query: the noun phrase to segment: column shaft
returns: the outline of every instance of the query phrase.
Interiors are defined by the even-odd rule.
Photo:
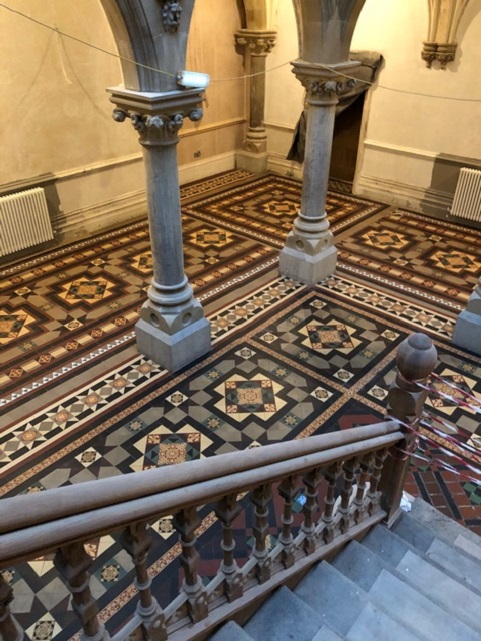
[[[147,197],[154,280],[159,287],[181,285],[184,280],[184,267],[179,186],[177,163],[176,145],[178,141],[174,141],[167,143],[154,145],[146,141],[142,142],[145,167]]]
[[[303,174],[303,183],[301,203],[301,213],[303,217],[312,218],[318,218],[325,217],[325,209],[327,197],[331,151],[335,116],[336,101],[331,104],[318,105],[314,103],[309,105],[307,117],[305,160]]]
[[[251,54],[250,59],[251,60],[250,69],[251,79],[250,77],[249,114],[249,122],[248,126],[249,130],[261,129],[265,134],[264,121],[265,95],[265,82],[266,54],[262,55]]]

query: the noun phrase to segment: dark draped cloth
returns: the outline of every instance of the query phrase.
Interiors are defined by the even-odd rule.
[[[362,63],[349,71],[349,75],[355,78],[359,81],[350,89],[340,97],[339,103],[336,107],[336,115],[348,108],[356,100],[369,89],[370,85],[360,81],[368,81],[370,84],[376,81],[383,59],[382,55],[377,52],[361,51],[350,51],[350,59]],[[287,160],[292,160],[302,163],[304,159],[305,142],[307,118],[307,109],[304,109],[296,126],[291,147],[287,156]]]

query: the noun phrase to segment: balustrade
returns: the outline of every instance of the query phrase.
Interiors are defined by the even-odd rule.
[[[282,530],[279,539],[282,549],[281,557],[282,563],[285,568],[291,568],[295,561],[294,546],[294,537],[292,531],[292,525],[294,520],[292,510],[293,501],[298,493],[296,485],[296,477],[290,476],[281,482],[278,489],[279,493],[284,500],[284,507],[281,519],[282,525]]]
[[[133,580],[140,596],[135,615],[111,639],[124,641],[138,628],[144,638],[158,641],[205,638],[207,631],[285,582],[294,580],[314,563],[334,553],[353,538],[362,536],[383,519],[390,520],[398,508],[408,458],[397,456],[411,443],[410,428],[417,423],[424,397],[413,381],[426,379],[434,359],[430,341],[416,335],[400,351],[398,362],[400,372],[388,397],[389,411],[394,420],[296,441],[249,450],[136,474],[86,483],[84,493],[73,486],[2,500],[3,516],[0,526],[0,567],[7,568],[20,561],[55,551],[54,564],[72,594],[72,605],[82,625],[84,641],[102,641],[111,638],[99,619],[97,606],[89,588],[89,570],[93,562],[83,547],[88,540],[121,529],[120,541],[134,562]],[[147,559],[151,543],[148,522],[173,513],[175,527],[179,534],[181,551],[179,561],[185,577],[179,595],[162,610],[152,592]],[[222,525],[218,573],[206,584],[200,575],[196,531],[200,522],[198,510],[203,506],[211,506]],[[233,529],[234,520],[250,501],[253,505],[253,547],[251,556],[241,568],[236,562]],[[21,641],[23,634],[11,611],[12,589],[0,574],[0,631],[4,641]],[[300,526],[295,536],[293,504],[303,487],[305,496]],[[270,488],[275,487],[282,500],[276,514]],[[276,546],[267,545],[270,531],[277,540]]]
[[[315,512],[319,510],[318,501],[317,489],[322,479],[322,474],[320,469],[315,469],[304,476],[303,480],[306,490],[306,501],[303,508],[304,520],[301,530],[304,537],[303,543],[303,547],[306,554],[312,554],[315,550],[316,546],[315,527]]]
[[[221,548],[223,551],[223,560],[220,569],[224,579],[224,591],[226,596],[229,601],[233,601],[243,595],[243,586],[238,567],[234,555],[235,544],[233,536],[232,525],[234,520],[243,509],[237,500],[237,492],[224,497],[218,503],[215,512],[218,518],[222,521],[223,527],[223,539],[221,543]]]
[[[325,543],[331,543],[334,537],[334,516],[335,496],[336,482],[340,472],[341,466],[340,462],[337,462],[328,468],[325,473],[325,478],[327,482],[327,490],[324,502],[324,510],[321,517],[320,526],[320,535]]]
[[[252,558],[255,562],[255,575],[260,584],[268,581],[271,575],[270,570],[271,559],[268,553],[267,538],[269,531],[269,527],[268,518],[269,514],[268,505],[271,500],[271,487],[267,484],[263,484],[252,491],[250,498],[255,507],[254,512],[254,523],[253,532],[255,543],[252,554]]]
[[[0,635],[7,641],[21,641],[24,637],[23,633],[18,623],[12,614],[9,606],[13,599],[13,591],[11,587],[4,578],[2,574],[0,574]]]
[[[147,556],[152,544],[151,536],[149,535],[146,522],[141,522],[127,526],[121,536],[121,543],[132,559],[135,566],[136,578],[134,582],[139,594],[139,601],[137,607],[137,613],[142,622],[142,626],[146,634],[154,641],[164,641],[167,637],[167,631],[165,623],[165,616],[151,590],[151,579],[148,572]]]
[[[367,495],[368,482],[372,475],[373,465],[373,455],[370,453],[361,460],[359,465],[360,469],[356,492],[353,501],[353,518],[355,523],[360,523],[366,515],[368,507],[366,499]]]
[[[181,536],[180,540],[182,548],[182,553],[180,557],[181,565],[184,571],[184,578],[182,589],[187,599],[188,612],[193,622],[200,621],[208,616],[207,599],[206,592],[201,579],[198,575],[197,568],[200,557],[195,546],[197,539],[195,532],[201,521],[196,507],[192,506],[176,514],[173,522],[174,526],[179,532]]]
[[[90,577],[88,570],[92,564],[92,560],[81,543],[75,542],[58,548],[54,558],[54,564],[57,570],[67,585],[72,595],[72,608],[79,618],[82,625],[84,641],[106,641],[110,638],[103,625],[98,621],[98,608],[90,590]]]

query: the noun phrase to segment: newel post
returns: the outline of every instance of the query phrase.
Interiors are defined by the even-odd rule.
[[[427,394],[428,393],[417,384],[426,382],[434,367],[437,359],[437,352],[430,338],[424,334],[417,333],[410,336],[402,342],[398,349],[397,356],[397,366],[398,370],[395,380],[388,393],[387,400],[388,407],[387,411],[388,417],[397,419],[404,424],[399,427],[405,434],[404,440],[394,446],[385,460],[379,486],[381,494],[381,505],[387,512],[386,522],[390,528],[400,515],[400,504],[403,490],[410,463],[410,456],[405,452],[413,452],[416,446],[417,436],[414,432],[417,428]]]

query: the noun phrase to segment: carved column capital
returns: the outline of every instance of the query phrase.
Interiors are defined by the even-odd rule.
[[[185,115],[192,121],[197,121],[201,119],[203,115],[203,110],[199,108],[194,109],[186,114],[180,113],[174,113],[166,115],[158,115],[142,114],[116,107],[113,111],[112,118],[119,123],[129,118],[133,126],[140,134],[141,143],[148,142],[152,144],[156,141],[160,143],[176,142],[178,138],[177,134],[183,124]]]
[[[312,64],[299,61],[292,62],[294,68],[292,70],[307,92],[307,100],[312,104],[322,104],[337,103],[341,95],[350,91],[356,85],[356,79],[348,77],[350,70],[359,64],[354,62],[341,65],[336,65],[332,70]]]
[[[157,94],[131,91],[120,88],[108,89],[111,93],[110,100],[116,105],[112,115],[113,119],[118,122],[130,120],[135,129],[139,132],[141,144],[166,144],[178,142],[178,133],[183,124],[185,118],[198,122],[203,117],[203,110],[199,105],[202,101],[202,91],[198,89],[190,90],[182,90]]]
[[[273,48],[275,46],[277,33],[274,31],[264,31],[242,29],[234,33],[236,45],[244,46],[247,53],[248,52],[254,56],[266,56]]]

